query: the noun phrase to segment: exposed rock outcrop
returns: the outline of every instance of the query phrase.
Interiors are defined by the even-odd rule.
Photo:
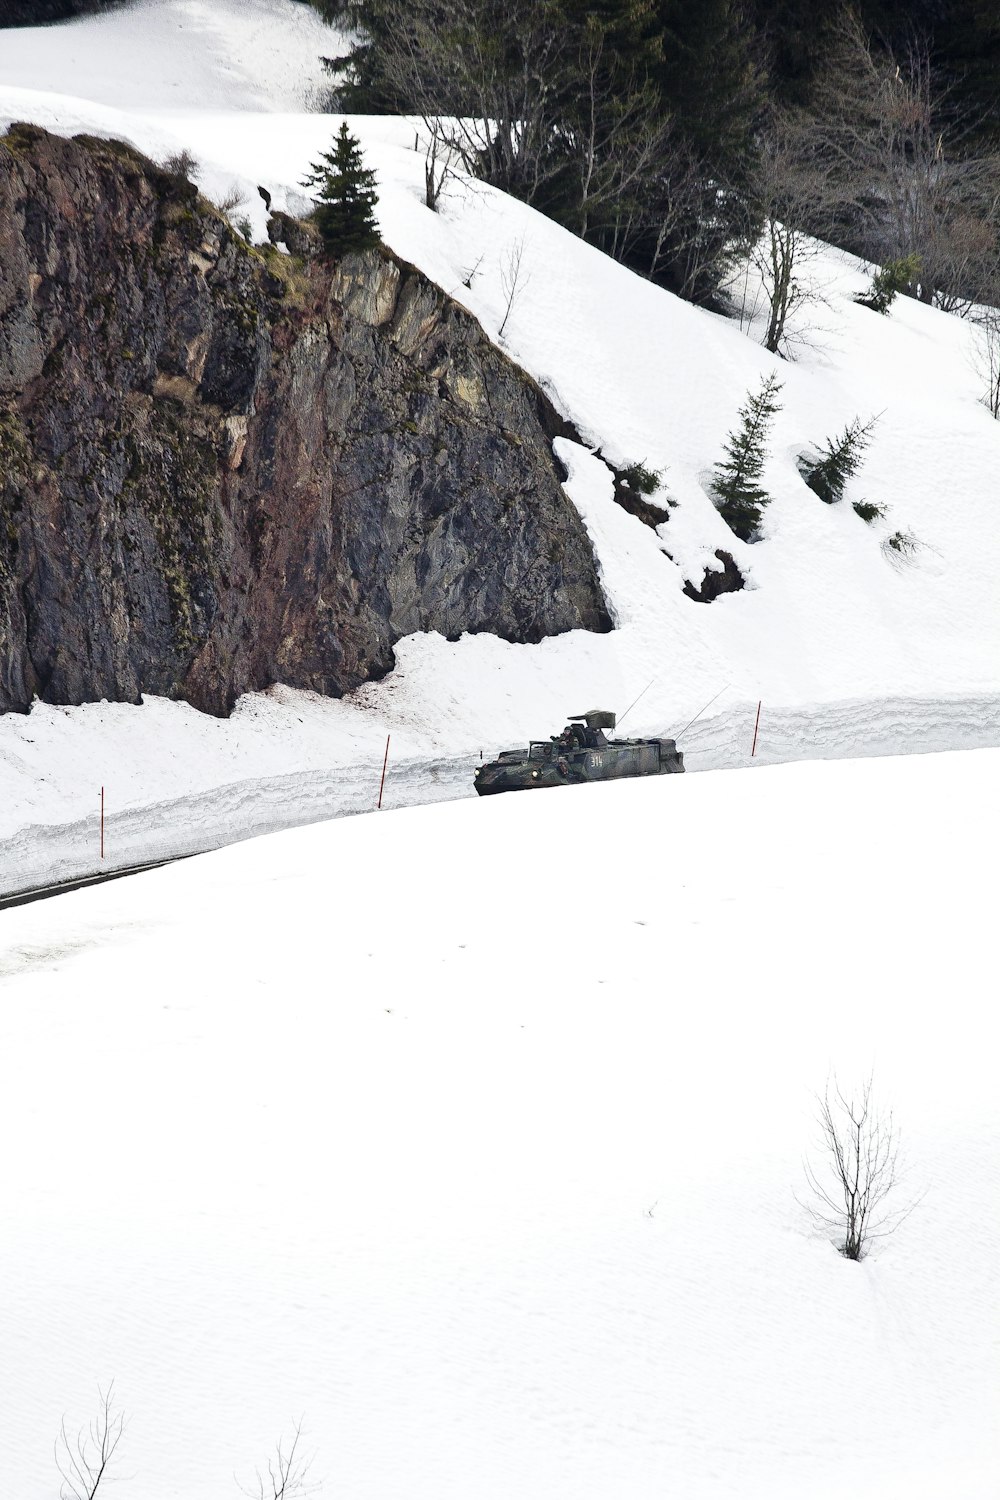
[[[686,596],[698,602],[711,602],[725,593],[740,591],[745,585],[745,579],[731,553],[722,549],[717,549],[714,554],[721,566],[717,568],[706,567],[701,585],[697,587],[689,580],[684,583],[683,592]]]
[[[648,499],[648,490],[638,488],[636,482],[638,475],[645,471],[645,465],[634,465],[627,468],[618,468],[598,449],[595,456],[599,457],[612,474],[614,486],[613,498],[616,503],[651,529],[655,530],[670,519],[669,506],[676,503],[667,499],[665,506]],[[653,473],[650,477],[655,483],[660,477]],[[573,437],[579,442],[579,438],[574,432]]]
[[[647,526],[655,531],[660,525],[669,520],[670,511],[650,501],[641,494],[622,482],[619,474],[613,470],[615,481],[613,497],[616,503]]]
[[[105,698],[133,701],[143,692],[179,696],[210,712],[225,713],[239,693],[279,681],[336,695],[391,669],[393,642],[413,630],[488,631],[524,643],[574,628],[611,629],[588,538],[558,479],[548,437],[563,426],[541,391],[488,341],[476,321],[412,268],[381,252],[329,264],[247,246],[191,184],[156,167],[122,143],[57,137],[19,125],[0,141],[0,710],[26,707],[34,695],[63,704]],[[274,227],[279,240],[293,232],[288,221]]]

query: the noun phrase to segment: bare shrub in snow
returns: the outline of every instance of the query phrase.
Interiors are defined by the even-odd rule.
[[[848,1259],[860,1261],[876,1241],[893,1232],[915,1207],[912,1201],[894,1210],[887,1205],[899,1184],[899,1134],[891,1112],[878,1107],[873,1094],[873,1079],[871,1074],[856,1093],[845,1094],[834,1079],[819,1100],[820,1141],[816,1153],[803,1164],[811,1198],[805,1205],[819,1226],[837,1231],[840,1252]]]
[[[163,170],[171,175],[190,180],[199,172],[199,164],[196,158],[186,149],[182,150],[167,157],[162,163]]]
[[[234,182],[225,194],[220,200],[217,205],[221,212],[228,215],[245,204],[245,197],[238,183]]]
[[[910,561],[921,551],[923,545],[917,537],[911,531],[897,530],[884,539],[881,545],[883,553],[888,560],[898,567]]]
[[[551,131],[553,80],[563,81],[568,44],[565,30],[553,25],[549,7],[535,5],[533,0],[518,0],[501,14],[477,0],[413,0],[408,4],[391,6],[392,25],[380,37],[375,62],[381,88],[419,115],[429,132],[435,125],[466,171],[530,202],[549,177],[548,148]],[[512,57],[521,58],[520,69]]]
[[[64,1417],[55,1446],[55,1460],[61,1479],[59,1500],[91,1500],[110,1483],[109,1471],[115,1459],[126,1425],[125,1414],[115,1407],[113,1380],[104,1391],[99,1389],[99,1411],[88,1427],[80,1430],[74,1439],[69,1437]]]
[[[312,1459],[303,1457],[300,1450],[303,1423],[299,1422],[296,1426],[290,1443],[279,1437],[273,1456],[268,1458],[265,1471],[258,1468],[253,1482],[246,1486],[240,1485],[241,1492],[252,1500],[291,1500],[316,1493],[319,1486],[309,1480]]]

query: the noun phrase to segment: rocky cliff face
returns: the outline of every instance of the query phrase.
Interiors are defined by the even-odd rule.
[[[80,137],[70,142],[21,125],[0,140],[0,711],[26,708],[34,695],[60,703],[166,693],[223,714],[239,694],[279,681],[336,695],[391,669],[393,642],[412,631],[489,631],[524,643],[577,627],[611,628],[586,534],[559,484],[549,442],[559,423],[539,390],[489,343],[476,322],[413,269],[382,253],[340,262],[251,249],[189,183],[155,167],[126,145]]]

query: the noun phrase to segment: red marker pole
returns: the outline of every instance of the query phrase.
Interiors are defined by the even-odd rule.
[[[104,788],[102,785],[101,792],[101,812],[100,843],[101,847],[100,856],[103,861],[105,856],[104,849],[105,795]]]
[[[751,755],[755,758],[756,747],[761,709],[761,701],[759,701],[755,725],[752,750]]]
[[[382,800],[390,742],[391,736],[387,734],[386,748],[377,806],[380,811],[382,805]]]

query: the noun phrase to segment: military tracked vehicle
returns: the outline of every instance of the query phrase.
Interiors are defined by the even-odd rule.
[[[615,730],[616,714],[603,710],[592,710],[586,713],[573,715],[562,733],[547,740],[531,742],[527,749],[502,752],[498,759],[480,766],[475,773],[475,787],[478,794],[485,795],[515,790],[559,786],[630,777],[684,772],[683,758],[673,739],[608,739],[604,730]]]

